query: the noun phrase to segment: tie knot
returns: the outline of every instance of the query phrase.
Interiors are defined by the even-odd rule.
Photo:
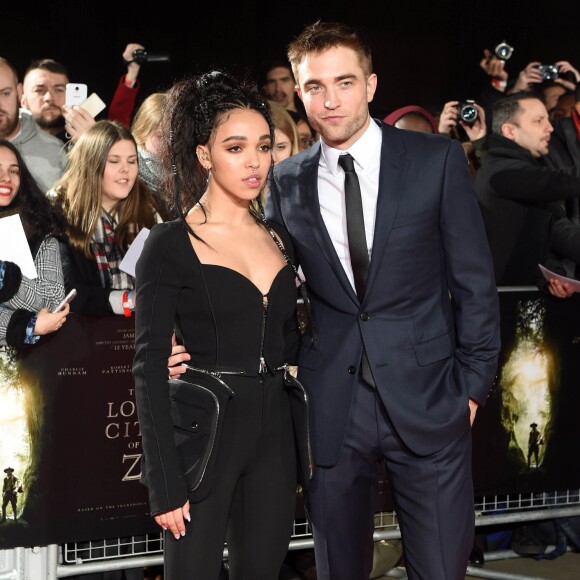
[[[345,154],[341,155],[340,154],[338,162],[339,164],[345,172],[354,172],[355,170],[353,157],[348,153]]]

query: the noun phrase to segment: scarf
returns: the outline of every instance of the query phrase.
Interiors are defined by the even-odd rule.
[[[129,290],[134,289],[134,278],[118,268],[123,257],[121,251],[115,243],[115,229],[117,225],[115,217],[102,210],[100,218],[95,229],[91,243],[91,250],[94,255],[96,260],[101,281],[103,287],[118,290]]]

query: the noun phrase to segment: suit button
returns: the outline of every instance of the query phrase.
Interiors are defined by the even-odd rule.
[[[194,431],[198,431],[199,427],[199,425],[197,421],[193,421],[191,424],[191,429]]]
[[[362,312],[360,315],[360,319],[363,321],[368,321],[369,319],[369,314],[365,312]]]
[[[357,367],[353,365],[352,365],[348,367],[348,373],[352,375],[357,373]]]

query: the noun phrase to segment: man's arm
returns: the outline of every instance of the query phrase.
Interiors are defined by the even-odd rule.
[[[448,288],[454,306],[457,348],[455,355],[460,368],[460,377],[471,400],[470,407],[473,420],[476,403],[483,406],[495,378],[500,350],[499,301],[494,275],[493,265],[481,214],[473,185],[473,179],[467,167],[463,151],[459,143],[454,141],[450,143],[444,170],[440,217],[440,228],[446,266]]]

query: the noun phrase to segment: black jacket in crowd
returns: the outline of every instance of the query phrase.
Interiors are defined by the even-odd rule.
[[[553,249],[553,224],[562,207],[561,202],[580,195],[580,178],[571,170],[556,169],[548,165],[545,159],[533,157],[529,151],[511,140],[499,135],[491,134],[488,139],[488,148],[475,179],[475,185],[493,258],[497,286],[536,285],[542,289],[547,287],[538,267],[538,262],[562,274],[566,273],[554,258]],[[560,232],[561,240],[557,243],[564,247],[569,236],[580,235],[579,226],[573,226],[569,232]]]

